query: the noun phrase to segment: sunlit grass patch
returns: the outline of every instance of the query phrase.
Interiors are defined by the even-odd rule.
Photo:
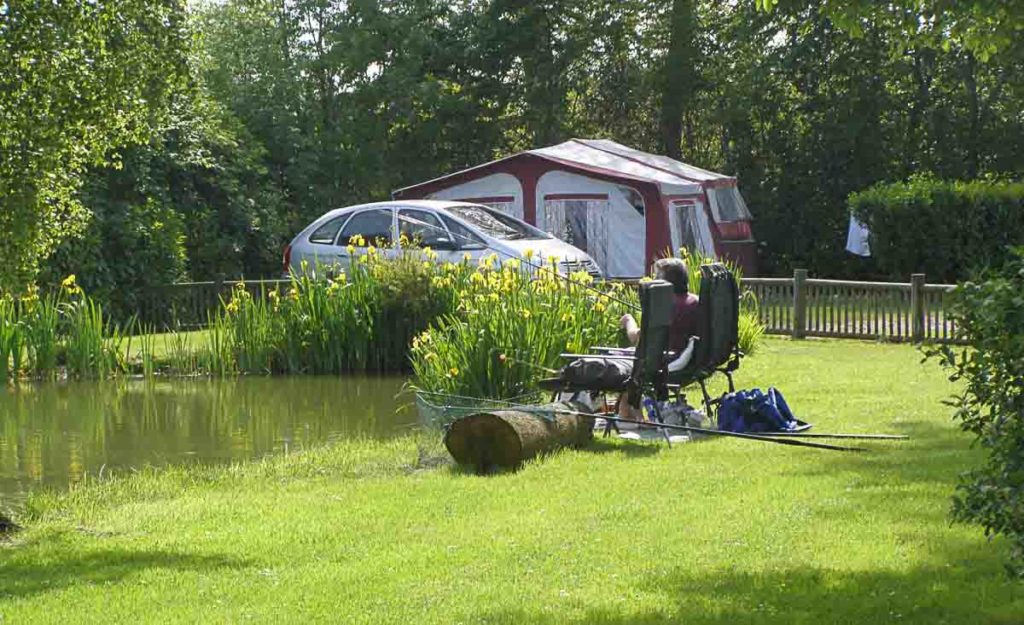
[[[350,442],[233,467],[147,470],[89,484],[63,496],[37,497],[25,530],[0,552],[0,613],[9,622],[175,622],[528,623],[1015,623],[1024,611],[1024,596],[1002,573],[1002,541],[988,542],[978,527],[949,524],[949,501],[957,475],[979,459],[940,402],[953,390],[940,370],[909,346],[837,341],[766,339],[760,354],[746,360],[736,377],[742,387],[777,385],[785,391],[796,412],[819,431],[907,433],[909,442],[864,442],[869,454],[846,454],[722,439],[674,446],[601,439],[585,449],[562,452],[530,462],[519,472],[480,478],[446,465],[439,435],[380,443]]]

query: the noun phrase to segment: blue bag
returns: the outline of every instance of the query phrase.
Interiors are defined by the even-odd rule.
[[[758,389],[736,391],[723,397],[718,408],[718,429],[733,432],[768,432],[787,431],[792,432],[806,430],[811,425],[796,419],[780,391],[774,387],[770,387],[766,393]]]

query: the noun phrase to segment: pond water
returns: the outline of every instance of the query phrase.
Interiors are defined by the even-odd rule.
[[[100,471],[185,463],[225,463],[295,450],[327,441],[356,436],[384,438],[402,434],[416,422],[416,413],[407,394],[397,398],[405,379],[397,377],[241,377],[230,379],[127,380],[108,382],[75,382],[22,385],[0,390],[0,507],[17,507],[31,490],[45,486],[63,488]]]

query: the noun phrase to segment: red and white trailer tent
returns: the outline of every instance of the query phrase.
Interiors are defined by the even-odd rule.
[[[641,152],[608,140],[573,139],[561,144],[523,152],[392,192],[395,199],[449,199],[486,204],[520,218],[580,248],[593,257],[609,277],[637,277],[645,274],[653,261],[684,246],[736,260],[750,276],[755,272],[756,251],[750,228],[751,215],[737,188],[736,178],[694,167],[667,157]]]

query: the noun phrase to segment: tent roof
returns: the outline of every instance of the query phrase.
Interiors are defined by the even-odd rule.
[[[557,145],[522,152],[422,183],[399,189],[396,194],[425,184],[440,182],[450,178],[461,177],[470,172],[487,168],[494,164],[515,159],[524,154],[530,154],[566,165],[576,169],[637,180],[641,180],[658,184],[662,193],[683,195],[699,193],[704,186],[735,186],[735,178],[706,170],[663,156],[642,152],[609,140],[572,139]]]
[[[720,181],[724,182],[728,181],[735,182],[734,178],[690,165],[670,158],[666,156],[646,153],[609,140],[574,139],[561,145],[571,144],[573,143],[585,146],[593,150],[601,151],[644,164],[651,168],[665,172],[686,180],[702,182]]]

